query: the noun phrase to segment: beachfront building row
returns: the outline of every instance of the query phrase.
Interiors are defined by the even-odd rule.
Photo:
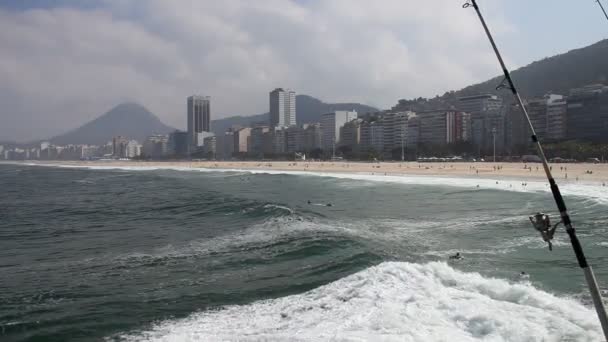
[[[608,86],[600,84],[593,84],[587,86],[571,89],[568,95],[554,94],[550,93],[543,96],[535,97],[524,100],[525,105],[538,138],[543,142],[582,141],[597,143],[608,143],[608,135],[605,131],[608,127]],[[514,104],[505,105],[499,98],[491,94],[472,96],[460,98],[458,108],[471,113],[472,129],[471,140],[474,146],[481,150],[488,151],[495,142],[497,153],[512,153],[518,150],[524,151],[531,143],[531,132],[527,121],[518,105]]]
[[[608,143],[608,135],[605,131],[608,127],[608,85],[594,84],[579,88],[571,89],[568,96],[553,94],[547,94],[541,97],[532,98],[524,101],[537,135],[542,142],[577,141],[599,143]],[[519,147],[529,146],[531,133],[529,126],[519,106],[512,104],[505,111],[505,143],[508,152]]]
[[[17,160],[37,159],[42,160],[80,160],[103,159],[122,159],[145,158],[161,159],[162,158],[181,158],[189,156],[189,140],[187,132],[176,131],[168,135],[160,134],[154,134],[149,136],[144,139],[143,144],[133,139],[123,136],[115,136],[105,144],[99,145],[88,145],[87,144],[58,146],[49,142],[42,142],[39,147],[3,149],[0,155],[0,159]],[[209,151],[213,146],[214,141],[212,136],[211,139],[204,139],[210,143]]]
[[[415,113],[414,111],[392,112],[384,113],[361,123],[360,143],[359,150],[373,152],[382,157],[395,159],[399,155],[408,150],[417,150],[420,145],[435,147],[469,140],[471,128],[470,114],[451,110],[434,110]]]
[[[465,142],[471,147],[467,151],[479,155],[489,155],[495,146],[497,154],[518,153],[517,146],[522,151],[529,147],[531,131],[519,108],[492,94],[480,94],[455,98],[441,109],[426,108],[410,110],[406,101],[387,111],[362,114],[351,111],[338,111],[323,114],[319,123],[297,124],[295,109],[295,92],[288,89],[278,88],[269,93],[270,114],[269,121],[246,127],[236,127],[216,137],[211,131],[209,97],[194,95],[187,99],[188,131],[174,131],[168,135],[152,135],[139,142],[124,136],[113,137],[108,143],[100,145],[74,145],[58,146],[48,143],[29,147],[4,146],[0,147],[0,159],[40,159],[44,160],[147,157],[154,158],[268,158],[293,156],[296,152],[323,157],[352,155],[397,159],[402,152],[416,154],[421,150],[431,155],[434,148]],[[539,140],[547,142],[557,142],[567,140],[588,141],[596,143],[608,143],[608,86],[596,84],[570,90],[568,96],[552,94],[527,99],[525,103]]]
[[[16,147],[0,146],[0,160],[85,160],[107,158],[127,158],[130,154],[135,155],[142,146],[136,141],[131,139],[122,138],[114,139],[102,145],[75,144],[63,145],[56,145],[49,142],[41,142],[38,146]],[[114,157],[114,151],[120,156]],[[115,144],[115,140],[119,144]]]
[[[262,159],[268,157],[278,156],[298,152],[309,152],[321,148],[321,128],[319,123],[305,124],[286,127],[271,127],[263,124],[259,124],[253,127],[235,127],[225,132],[221,143],[221,152],[218,156],[223,159],[229,159],[233,157],[241,158]]]
[[[305,124],[286,127],[272,127],[262,124],[258,124],[251,127],[234,127],[225,133],[221,144],[223,152],[217,154],[221,159],[240,158],[260,159],[293,155],[297,153],[315,155],[326,158],[347,155],[365,155],[372,154],[380,158],[393,158],[397,150],[416,150],[421,143],[430,147],[470,140],[471,126],[470,114],[453,110],[436,110],[417,113],[412,111],[396,112],[384,112],[358,117],[357,111],[336,111],[324,114],[320,123]]]
[[[106,151],[111,151],[111,145],[107,146],[79,145],[71,145],[59,146],[43,143],[44,145],[48,144],[48,146],[43,147],[26,147],[22,148],[18,147],[14,147],[10,148],[6,147],[0,147],[0,160],[73,160],[90,159],[95,157]]]

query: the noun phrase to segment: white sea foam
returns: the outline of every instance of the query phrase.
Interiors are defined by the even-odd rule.
[[[265,204],[264,207],[266,209],[276,209],[283,210],[289,212],[289,214],[294,214],[295,212],[294,210],[288,207],[280,205],[274,204],[272,204],[268,203],[270,204]]]
[[[449,186],[473,189],[488,189],[521,192],[551,192],[546,181],[528,181],[524,187],[521,180],[466,177],[429,176],[415,175],[372,175],[365,173],[342,173],[301,171],[267,170],[258,169],[254,170],[236,169],[202,168],[180,167],[168,165],[164,166],[125,166],[103,165],[78,165],[44,164],[31,163],[23,165],[75,168],[83,168],[99,170],[112,170],[145,171],[164,170],[210,172],[226,172],[276,175],[280,174],[325,177],[356,180],[370,182],[387,182],[411,185],[430,185]],[[560,189],[565,196],[577,196],[589,198],[604,204],[608,204],[608,190],[596,183],[573,182],[561,182]]]
[[[600,341],[603,336],[594,312],[573,299],[561,298],[535,288],[527,284],[513,284],[503,280],[484,277],[476,273],[466,273],[455,270],[444,263],[419,264],[398,262],[386,262],[305,293],[257,302],[247,305],[225,307],[221,310],[195,313],[184,319],[161,321],[148,330],[128,333],[118,337],[130,341],[382,341]]]

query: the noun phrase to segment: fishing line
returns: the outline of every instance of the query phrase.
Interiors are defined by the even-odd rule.
[[[605,10],[600,0],[596,0],[596,1],[600,7],[603,13],[607,20],[608,20],[608,15]]]
[[[588,264],[581,245],[570,219],[565,203],[555,179],[553,177],[541,144],[537,136],[526,108],[513,82],[509,71],[506,67],[504,62],[486,23],[475,0],[471,0],[463,5],[463,8],[473,7],[476,12],[503,71],[504,75],[503,81],[496,89],[505,88],[510,89],[525,117],[531,132],[531,137],[532,141],[536,146],[538,154],[542,162],[545,173],[549,182],[552,193],[561,217],[561,222],[565,227],[577,259],[579,265],[584,271],[585,276],[593,301],[600,322],[606,339],[608,342],[608,319],[595,276],[591,266]],[[543,233],[546,226],[550,226],[547,215],[539,213],[541,217],[539,222],[533,221],[534,227]],[[544,217],[547,217],[547,222],[543,222]]]

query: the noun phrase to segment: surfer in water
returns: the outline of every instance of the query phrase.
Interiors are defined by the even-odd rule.
[[[309,200],[308,199],[307,204],[311,205],[322,206],[332,207],[334,205],[331,203],[324,204],[322,203],[314,203]]]
[[[449,259],[452,260],[460,260],[464,258],[460,253],[461,252],[457,252],[456,254],[450,256]]]

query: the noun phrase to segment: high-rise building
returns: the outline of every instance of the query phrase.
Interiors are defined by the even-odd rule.
[[[274,127],[270,132],[272,135],[272,148],[274,154],[282,154],[286,153],[287,139],[286,128]]]
[[[295,91],[289,89],[277,88],[269,93],[270,123],[270,127],[288,127],[296,125],[296,98]]]
[[[418,120],[419,143],[434,145],[442,145],[464,141],[469,141],[470,137],[471,125],[470,114],[464,112],[452,110],[436,110],[432,111],[419,112],[417,116]]]
[[[434,110],[432,111],[418,112],[417,115],[419,118],[419,143],[431,145],[444,145],[447,141],[446,113],[449,111],[443,110]]]
[[[301,152],[304,151],[304,139],[305,129],[306,125],[299,126],[295,125],[286,129],[286,152],[289,153]]]
[[[234,138],[234,131],[230,130],[224,133],[221,152],[222,152],[222,154],[221,158],[227,160],[231,159],[234,152],[235,151],[234,146],[235,139]],[[219,146],[219,141],[218,144]]]
[[[566,101],[562,95],[548,94],[542,97],[527,100],[527,110],[536,133],[537,137],[541,140],[556,140],[565,138],[566,120]],[[530,129],[526,125],[525,130],[525,135],[531,135]]]
[[[204,139],[204,148],[203,150],[205,155],[210,158],[216,158],[217,148],[217,140],[216,136],[209,136]]]
[[[128,143],[128,139],[125,137],[121,136],[117,136],[112,139],[112,156],[115,158],[125,158],[126,156],[126,146]]]
[[[408,119],[406,123],[405,136],[405,149],[412,149],[416,150],[418,145],[419,139],[419,133],[420,119],[417,114],[412,114],[414,115],[409,115]]]
[[[376,120],[374,121],[364,121],[361,123],[360,134],[361,134],[360,141],[360,149],[364,151],[380,153],[384,150],[384,129],[381,120]]]
[[[189,133],[177,130],[169,134],[169,142],[168,140],[169,148],[169,153],[175,156],[180,157],[184,157],[188,155],[189,147],[189,143],[188,134]]]
[[[196,140],[195,151],[199,151],[204,149],[204,145],[205,139],[206,139],[215,135],[213,132],[210,132],[204,131],[196,134]],[[191,152],[195,152],[193,151],[191,150]]]
[[[234,153],[248,153],[249,149],[251,137],[251,128],[247,127],[236,130],[233,134],[234,144]]]
[[[357,111],[335,111],[327,114],[323,114],[321,119],[322,139],[322,148],[327,152],[332,152],[339,144],[339,138],[340,128],[350,121],[357,119]]]
[[[492,129],[500,130],[502,127],[504,129],[504,123],[497,122],[504,118],[504,111],[501,110],[503,103],[502,99],[495,95],[491,94],[477,94],[479,95],[468,96],[459,98],[457,107],[459,111],[465,112],[471,114],[471,134],[470,139],[475,146],[482,147],[486,147],[492,142]]]
[[[490,153],[493,149],[495,143],[496,153],[503,153],[505,145],[505,130],[507,117],[506,116],[507,110],[506,106],[501,106],[499,109],[489,112],[484,119],[483,144],[481,148],[485,149],[486,153]]]
[[[558,95],[558,97],[548,99],[547,106],[547,139],[554,140],[560,140],[566,138],[567,110],[567,101],[564,96]]]
[[[251,146],[249,154],[256,157],[259,157],[263,156],[265,150],[264,149],[265,134],[269,132],[270,128],[267,126],[259,125],[251,128],[251,139],[250,137]]]
[[[99,154],[99,148],[98,146],[90,145],[86,145],[82,147],[81,158],[81,159],[85,160],[89,160],[94,158],[98,156]],[[141,155],[141,148],[139,151]],[[40,152],[40,150],[37,151]]]
[[[362,119],[355,119],[344,124],[344,126],[340,128],[340,146],[347,146],[354,150],[358,149],[361,139],[361,125]]]
[[[143,149],[142,153],[146,156],[152,158],[160,158],[164,157],[168,155],[168,143],[169,137],[166,135],[155,134],[157,135],[152,135],[147,137],[146,141],[144,142]]]
[[[403,111],[399,112],[389,112],[384,114],[381,119],[384,131],[383,136],[384,155],[388,158],[392,158],[393,150],[401,148],[402,144],[405,144],[407,122],[410,115],[414,115],[414,112],[410,111]]]
[[[597,84],[580,88],[572,89],[568,98],[567,105],[567,122],[566,135],[568,139],[589,141],[596,142],[608,142],[608,86]]]
[[[467,141],[469,140],[471,128],[470,115],[469,113],[454,111],[446,111],[446,143],[453,143],[461,141]]]
[[[200,136],[199,134],[203,132],[211,132],[210,121],[210,97],[208,96],[193,95],[187,98],[187,130],[189,138],[189,144],[195,151],[197,146],[202,146],[203,141],[198,141]]]
[[[304,131],[303,146],[302,151],[312,151],[321,148],[322,135],[321,124],[319,123],[311,123],[313,124],[304,125]]]
[[[505,142],[511,153],[530,142],[529,126],[518,104],[511,104],[506,110],[506,125],[505,132],[506,138]],[[527,105],[527,101],[524,100],[524,105]]]
[[[140,156],[142,147],[140,143],[135,140],[129,140],[125,148],[125,157],[128,158],[134,158]],[[80,154],[82,155],[82,151]]]

